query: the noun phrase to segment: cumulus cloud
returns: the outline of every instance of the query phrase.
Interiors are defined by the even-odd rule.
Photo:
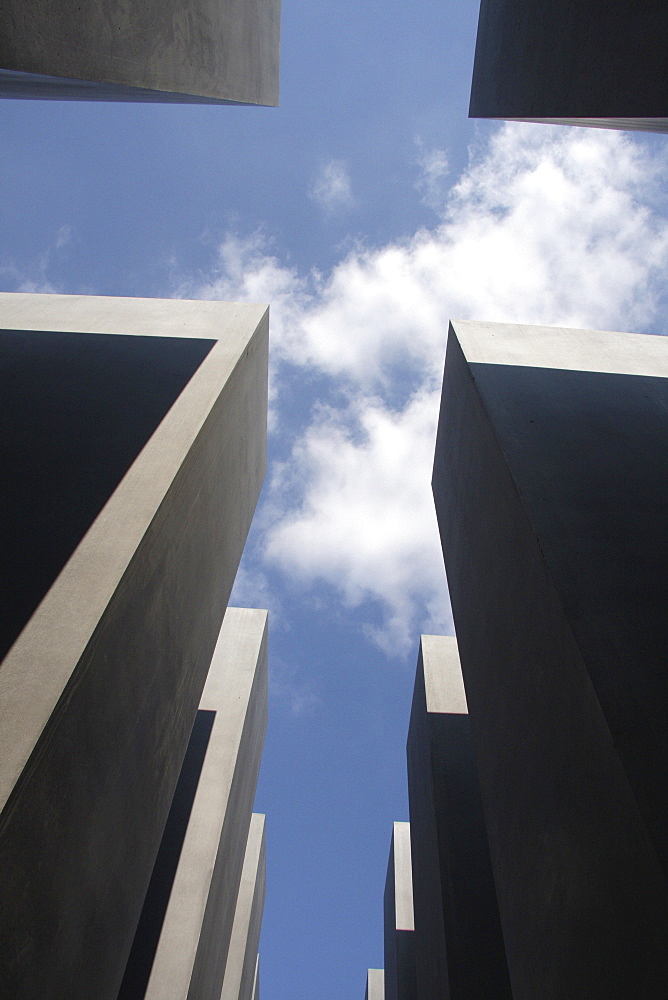
[[[309,197],[328,213],[351,206],[353,202],[351,183],[347,166],[343,160],[330,160],[322,166],[309,191]]]
[[[439,149],[427,149],[421,139],[417,138],[416,143],[418,151],[416,162],[419,171],[415,186],[422,196],[423,203],[439,214],[442,210],[447,197],[446,180],[449,173],[449,163],[446,151]]]
[[[367,634],[390,655],[410,644],[409,623],[420,618],[435,632],[452,627],[433,507],[429,490],[438,407],[437,393],[428,391],[415,394],[403,410],[392,412],[379,400],[359,399],[342,411],[320,406],[312,423],[297,442],[289,462],[280,464],[274,472],[272,491],[276,502],[282,493],[302,495],[296,506],[278,504],[283,513],[268,532],[265,557],[305,583],[320,578],[339,590],[347,607],[357,607],[382,595],[386,613],[382,628],[367,625]]]
[[[263,537],[262,560],[309,585],[318,579],[335,587],[346,606],[363,608],[370,600],[382,608],[382,627],[368,625],[369,637],[391,653],[413,649],[417,631],[448,627],[447,606],[429,486],[447,323],[450,317],[607,329],[650,330],[660,312],[668,250],[668,222],[651,204],[658,190],[665,197],[665,156],[648,153],[648,147],[615,131],[507,124],[498,128],[446,195],[436,226],[380,248],[359,247],[347,254],[328,274],[299,274],[271,254],[260,239],[224,241],[214,277],[194,294],[271,301],[274,383],[280,415],[281,393],[294,393],[294,370],[326,376],[333,391],[332,399],[311,409],[288,461],[273,471],[267,504],[270,515]],[[439,150],[433,160],[423,154],[421,183],[442,182],[445,162]]]

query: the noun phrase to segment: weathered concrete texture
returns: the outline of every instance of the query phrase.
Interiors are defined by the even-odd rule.
[[[554,0],[550,3],[528,0],[481,0],[469,116],[635,129],[668,132],[668,69],[664,53],[668,44],[668,9],[652,0],[598,5],[587,0]]]
[[[258,952],[266,883],[265,846],[265,817],[260,814],[253,814],[250,825],[235,914],[220,1000],[252,1000],[259,991],[258,972],[259,957]]]
[[[143,0],[137,3],[125,3],[120,0],[90,0],[74,5],[64,0],[6,0],[0,7],[0,97],[204,103],[234,103],[274,105],[278,102],[280,25],[280,0],[191,0],[187,8],[173,0]]]
[[[384,970],[380,969],[369,969],[367,973],[367,978],[365,996],[365,1000],[384,1000]]]
[[[510,998],[511,994],[477,774],[475,755],[455,637],[421,636],[407,748],[411,840],[412,844],[417,994],[420,1000],[477,1000],[481,997]]]
[[[661,998],[668,980],[668,897],[665,874],[668,846],[668,759],[665,607],[668,601],[668,478],[666,466],[668,431],[668,341],[633,335],[455,322],[450,326],[433,485],[473,734],[514,998]]]
[[[410,824],[406,822],[394,822],[384,896],[384,1000],[415,1000],[416,994],[415,946],[411,860]]]
[[[233,608],[227,609],[200,704],[191,744],[203,719],[208,720],[206,743],[201,753],[194,781],[184,784],[184,771],[177,787],[121,988],[118,1000],[168,1000],[188,997],[194,1000],[219,1000],[227,962],[236,963],[232,953],[238,913],[241,889],[251,877],[253,864],[258,878],[259,908],[254,912],[251,938],[259,936],[264,886],[264,817],[250,821],[267,721],[267,612]],[[254,940],[251,969],[246,971],[246,994],[238,1000],[249,1000],[258,940]]]
[[[0,326],[13,330],[66,332],[86,350],[97,333],[133,335],[142,356],[145,337],[184,338],[205,336],[207,352],[185,385],[118,482],[118,468],[110,478],[111,492],[2,662],[0,678],[0,863],[3,873],[3,902],[0,918],[3,959],[0,969],[0,994],[15,998],[110,998],[116,996],[264,472],[266,439],[267,314],[263,306],[36,295],[0,295]],[[114,392],[100,391],[102,412],[97,420],[89,397],[83,412],[94,441]],[[68,513],[55,504],[47,513],[36,508],[55,534]],[[67,401],[72,433],[78,432],[80,393],[72,391]],[[37,473],[30,435],[25,438],[25,477]],[[57,452],[67,434],[67,421],[55,426],[50,446]],[[167,349],[164,364],[173,366],[179,355]],[[36,392],[30,406],[39,408],[43,402]],[[126,405],[121,385],[116,405]]]

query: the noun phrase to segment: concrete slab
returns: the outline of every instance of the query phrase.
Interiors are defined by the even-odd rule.
[[[415,948],[417,975],[417,996],[422,1000],[477,1000],[481,997],[510,998],[511,994],[477,774],[476,761],[456,641],[452,636],[421,636],[407,748],[415,926]]]
[[[385,1000],[416,1000],[416,978],[413,901],[411,858],[410,823],[394,822],[384,896],[384,964]]]
[[[668,745],[665,609],[668,598],[668,566],[666,443],[668,439],[668,342],[662,338],[453,322],[450,327],[434,472],[433,487],[475,744],[482,796],[514,997],[661,998],[668,978],[667,805]]]
[[[140,4],[129,4],[116,0],[89,0],[74,6],[63,0],[6,0],[0,11],[0,97],[187,103],[278,104],[280,24],[280,0],[192,0],[186,11],[175,2],[145,0]]]
[[[251,816],[267,721],[267,612],[257,610],[227,608],[190,742],[197,738],[197,726],[208,720],[206,743],[199,754],[193,780],[184,769],[176,791],[118,998],[124,1000],[185,998],[219,1000],[227,965],[238,966],[240,922],[246,914],[253,954],[240,972],[237,990],[244,984],[244,997],[234,995],[232,1000],[250,1000],[264,893],[264,818]],[[255,909],[247,899],[250,880],[258,889]]]
[[[367,973],[367,978],[365,996],[365,1000],[384,1000],[384,970],[380,969],[369,969]]]
[[[232,932],[220,1000],[253,1000],[259,993],[259,956],[257,951],[259,942],[266,884],[265,841],[265,816],[254,813],[251,819]]]
[[[646,0],[630,4],[608,4],[603,8],[586,0],[554,0],[549,4],[523,0],[481,0],[469,115],[475,117],[548,122],[664,132],[668,131],[668,73],[664,56],[668,38],[668,13],[662,5]]]
[[[264,472],[266,439],[267,310],[261,306],[39,295],[0,295],[0,344],[11,341],[7,391],[15,392],[13,374],[20,368],[26,410],[24,427],[13,410],[11,447],[32,458],[23,464],[24,487],[40,501],[21,529],[28,541],[33,530],[47,542],[64,528],[73,548],[60,554],[37,602],[0,666],[0,856],[4,883],[0,931],[4,948],[0,992],[13,997],[115,998]],[[107,477],[96,508],[85,508],[74,532],[65,487],[57,496],[42,484],[42,456],[57,470],[59,456],[95,454],[99,475]],[[109,415],[143,393],[124,395],[128,370],[132,380],[159,387],[157,407],[137,419],[141,432],[112,469],[104,456],[117,426]],[[30,356],[18,348],[21,329],[32,346],[48,344],[49,333],[68,349],[53,354],[51,385],[36,361],[37,382],[31,382]],[[122,347],[116,390],[108,377],[108,342],[117,338]],[[99,408],[80,361],[88,353],[100,374]],[[49,425],[63,387],[67,387],[67,405],[57,424]],[[82,425],[90,437],[71,452],[69,435],[80,435]],[[2,485],[12,504],[16,498],[16,478]],[[199,355],[185,348],[194,337],[206,343]],[[26,564],[13,582],[20,588],[31,576]],[[82,469],[67,465],[68,473],[78,482]],[[166,349],[156,353],[148,342],[152,337]],[[45,413],[46,436],[34,411]]]

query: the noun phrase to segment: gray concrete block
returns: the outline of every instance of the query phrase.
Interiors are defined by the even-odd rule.
[[[65,0],[7,0],[0,8],[0,97],[188,103],[219,103],[275,105],[278,101],[280,24],[280,0],[192,0],[187,9],[173,1],[145,0],[139,5],[113,0],[87,0],[74,6]]]
[[[407,748],[410,823],[413,863],[413,889],[418,1000],[477,1000],[481,997],[510,998],[511,994],[478,779],[472,736],[455,637],[421,636]]]
[[[231,304],[36,295],[0,295],[0,347],[9,340],[8,393],[20,369],[26,421],[5,414],[19,440],[28,495],[46,493],[20,528],[28,541],[32,530],[50,547],[49,535],[65,532],[71,548],[52,560],[52,577],[31,590],[34,605],[4,658],[0,672],[0,861],[3,873],[1,994],[14,997],[115,999],[264,472],[266,439],[267,313],[263,307]],[[149,396],[160,382],[159,406],[138,419],[142,433],[109,469],[105,451],[117,430],[112,411],[141,401],[142,393],[125,393],[128,365],[134,381],[143,377]],[[57,472],[60,455],[71,478],[87,492],[85,456],[97,453],[95,478],[106,478],[95,505],[84,508],[74,529],[63,482],[49,494],[41,462]],[[32,346],[39,331],[51,331],[64,353],[53,356],[51,386],[37,357],[34,383],[25,353],[15,349],[21,329]],[[116,385],[108,381],[107,341],[125,341]],[[203,359],[189,369],[182,361],[198,356],[178,346],[192,338],[207,341]],[[91,355],[100,382],[97,401],[80,356]],[[17,483],[4,481],[3,492],[16,507]],[[67,435],[78,436],[83,425],[90,438],[72,449]],[[150,337],[165,346],[164,358],[147,347]],[[67,406],[51,426],[64,387]],[[44,434],[34,410],[43,414],[50,433]],[[134,342],[140,366],[131,367]],[[82,457],[82,469],[71,463],[72,455]],[[19,565],[16,587],[25,584]]]
[[[367,977],[365,995],[365,1000],[384,1000],[384,970],[380,969],[369,969],[367,973]]]
[[[668,12],[663,5],[644,0],[632,4],[616,3],[603,6],[583,0],[555,0],[548,4],[532,0],[481,0],[469,114],[473,117],[550,122],[664,132],[668,131],[668,71],[664,54],[668,43]]]
[[[190,779],[186,760],[175,795],[117,1000],[166,1000],[189,997],[193,1000],[219,1000],[226,968],[239,966],[239,923],[248,908],[246,933],[253,953],[242,967],[232,1000],[250,1000],[264,894],[264,818],[251,816],[267,720],[267,612],[228,607],[211,664],[190,745],[191,753],[198,726],[206,724],[207,732]],[[253,891],[248,904],[248,885],[258,886],[254,905]]]
[[[254,813],[251,820],[236,906],[233,926],[220,1000],[253,1000],[259,993],[259,958],[258,951],[266,884],[265,839],[265,816]]]
[[[475,746],[484,809],[514,998],[661,998],[668,980],[667,804],[668,760],[665,608],[668,600],[668,478],[665,459],[668,436],[668,342],[662,338],[600,332],[455,322],[450,327],[434,472],[433,486]]]
[[[394,822],[384,896],[384,980],[385,1000],[416,1000],[415,946],[411,857],[410,822]]]

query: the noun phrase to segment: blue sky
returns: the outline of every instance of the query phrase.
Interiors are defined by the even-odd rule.
[[[269,471],[235,593],[236,603],[270,608],[270,722],[256,807],[267,813],[268,890],[261,948],[262,994],[273,1000],[362,998],[367,966],[382,966],[382,898],[392,821],[406,818],[405,745],[419,633],[451,629],[444,575],[429,488],[447,321],[451,316],[664,333],[668,228],[666,137],[593,130],[470,122],[466,119],[477,15],[474,2],[316,4],[283,0],[281,108],[154,106],[5,101],[0,104],[0,289],[227,298],[271,302],[272,369]]]

